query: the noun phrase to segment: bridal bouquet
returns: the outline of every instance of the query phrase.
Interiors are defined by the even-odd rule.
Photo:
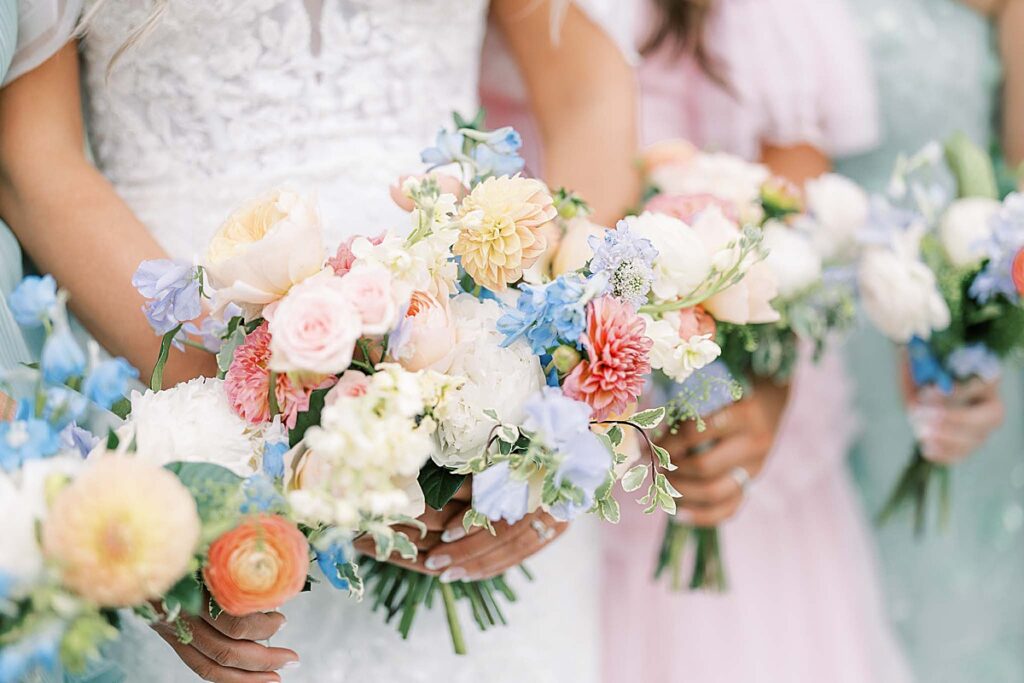
[[[670,237],[681,246],[685,234],[686,245],[674,252],[660,246],[662,253],[672,253],[671,270],[691,277],[656,287],[650,301],[641,306],[655,342],[655,367],[660,368],[663,382],[681,384],[677,396],[670,401],[667,424],[672,427],[684,418],[698,420],[732,402],[753,377],[788,382],[801,346],[811,346],[818,357],[830,335],[846,326],[854,317],[852,271],[854,238],[867,213],[867,200],[862,191],[845,178],[829,174],[807,184],[805,199],[784,181],[772,177],[765,167],[725,154],[702,153],[683,141],[671,141],[651,148],[644,157],[649,185],[645,209],[638,227],[663,243]],[[689,587],[724,590],[726,583],[716,528],[692,528],[670,519],[657,564],[656,577],[670,570],[674,589],[683,587],[682,561],[692,539],[694,567]],[[643,223],[658,227],[655,233]]]
[[[912,157],[900,158],[887,198],[877,198],[864,239],[867,244],[858,272],[864,308],[871,321],[886,337],[907,346],[912,380],[917,387],[933,387],[946,394],[953,392],[955,382],[979,378],[990,382],[999,376],[1003,360],[1024,346],[1024,196],[1015,193],[998,202],[990,159],[960,135],[947,144],[944,158],[941,147],[934,143]],[[883,523],[904,505],[913,507],[915,533],[925,533],[929,492],[938,488],[940,526],[946,526],[950,507],[950,467],[930,459],[919,443],[878,519]],[[954,198],[944,182],[950,170],[956,178],[958,198]]]

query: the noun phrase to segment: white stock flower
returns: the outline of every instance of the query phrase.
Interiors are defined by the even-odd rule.
[[[678,312],[669,312],[657,321],[646,315],[640,316],[646,321],[646,335],[654,341],[650,354],[652,368],[661,370],[665,375],[677,382],[683,382],[697,370],[706,366],[720,356],[722,348],[711,338],[712,334],[699,334],[683,340],[680,335],[680,317]]]
[[[162,465],[173,461],[206,462],[220,465],[243,477],[255,472],[254,457],[257,450],[258,433],[231,409],[221,379],[197,378],[159,392],[148,390],[144,393],[132,392],[131,399],[132,410],[127,426],[134,434],[139,455]]]
[[[451,301],[452,315],[456,325],[456,347],[449,374],[462,380],[462,386],[453,392],[438,426],[438,433],[441,451],[434,459],[441,465],[460,464],[482,453],[488,437],[496,422],[484,413],[492,409],[502,423],[519,424],[525,417],[523,404],[545,384],[540,363],[525,340],[520,339],[505,348],[500,345],[505,337],[496,330],[496,321],[503,313],[495,301],[480,301],[469,295],[459,295]]]
[[[662,214],[645,212],[639,216],[630,216],[624,219],[633,233],[650,241],[658,252],[653,265],[655,277],[652,289],[657,301],[675,300],[691,293],[703,283],[711,271],[712,263],[707,249],[696,231],[681,220]]]
[[[823,259],[829,260],[846,256],[856,243],[856,236],[867,220],[869,208],[868,195],[856,184],[844,176],[829,173],[808,181],[805,185],[806,204],[809,213],[813,218],[809,227],[814,245]]]
[[[942,219],[939,234],[943,247],[952,264],[958,267],[977,266],[986,256],[985,246],[992,233],[990,220],[1001,208],[1000,202],[990,198],[975,197],[955,200],[947,209]]]
[[[377,246],[365,237],[357,238],[350,247],[357,264],[370,264],[385,268],[392,274],[395,299],[406,302],[414,291],[424,291],[438,297],[446,296],[454,290],[454,283],[457,278],[457,267],[451,257],[451,248],[458,236],[458,228],[438,229],[408,248],[405,243],[405,238],[389,232]]]
[[[805,235],[774,220],[765,226],[763,243],[768,250],[768,254],[764,262],[773,272],[777,283],[779,296],[786,299],[802,292],[821,280],[822,276],[822,259]]]

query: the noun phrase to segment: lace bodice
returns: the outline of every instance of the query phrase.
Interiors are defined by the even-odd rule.
[[[339,241],[346,233],[379,229],[397,218],[387,196],[387,187],[400,173],[419,169],[417,154],[455,110],[472,114],[477,106],[477,76],[487,0],[176,0],[169,0],[154,30],[107,69],[116,51],[152,13],[152,2],[108,0],[92,21],[83,43],[89,136],[99,167],[168,250],[185,258],[202,245],[229,209],[253,193],[288,180],[319,188],[329,237]]]

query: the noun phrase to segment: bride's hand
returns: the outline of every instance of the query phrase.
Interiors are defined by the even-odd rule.
[[[929,460],[942,464],[954,464],[963,460],[982,446],[993,432],[1002,424],[1005,416],[1005,407],[999,394],[999,380],[986,382],[976,378],[964,383],[958,383],[951,394],[945,395],[933,387],[916,391],[911,386],[907,388],[907,395],[910,419],[916,438],[920,441],[923,456]]]
[[[200,617],[185,618],[192,633],[192,640],[188,645],[180,642],[175,627],[165,622],[157,622],[151,626],[170,646],[182,661],[203,680],[219,683],[269,683],[282,681],[276,671],[283,668],[292,668],[299,665],[299,655],[290,649],[264,646],[256,641],[268,639],[279,631],[286,621],[282,613],[255,613],[244,617],[234,617],[222,612],[216,619],[207,613]]]
[[[759,475],[772,449],[788,398],[788,386],[780,387],[769,382],[758,382],[753,394],[719,411],[708,418],[706,431],[698,432],[692,422],[683,425],[677,434],[668,434],[658,443],[669,451],[678,469],[666,474],[672,484],[682,495],[678,502],[681,521],[700,527],[716,526],[735,515],[743,501],[748,482]]]

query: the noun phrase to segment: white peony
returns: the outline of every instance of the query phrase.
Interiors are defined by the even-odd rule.
[[[222,380],[210,378],[198,378],[159,392],[147,390],[144,394],[134,391],[131,396],[131,413],[128,424],[135,437],[139,454],[162,464],[176,461],[207,462],[223,466],[244,477],[255,472],[254,456],[257,449],[258,435],[232,409],[227,399]]]
[[[873,247],[868,249],[861,260],[858,275],[862,303],[869,318],[884,335],[896,342],[905,343],[915,336],[928,339],[933,331],[946,328],[950,322],[950,312],[946,303],[938,290],[934,274],[917,256],[916,236],[909,235],[891,249]]]
[[[813,217],[811,232],[814,245],[824,260],[846,257],[856,243],[856,236],[867,220],[869,208],[868,196],[857,184],[841,175],[829,173],[808,181],[805,186],[807,210]]]
[[[980,197],[957,199],[947,209],[942,219],[939,233],[943,247],[954,266],[961,267],[976,266],[986,257],[985,244],[992,234],[990,223],[992,218],[1001,208],[1001,204],[996,200]]]
[[[680,314],[676,312],[665,313],[661,320],[655,320],[646,315],[640,316],[646,321],[646,335],[654,341],[650,354],[652,368],[660,370],[667,376],[677,382],[683,382],[697,370],[703,368],[721,355],[721,348],[712,338],[712,334],[695,335],[686,340],[680,337]]]
[[[503,423],[518,424],[526,417],[523,408],[525,401],[545,384],[539,360],[532,352],[527,342],[521,339],[503,349],[501,344],[505,337],[496,330],[496,322],[503,312],[495,301],[480,301],[465,293],[451,300],[452,315],[456,325],[456,346],[452,364],[447,373],[463,380],[463,385],[452,394],[438,428],[440,451],[434,458],[438,464],[450,466],[460,464],[482,453],[489,435],[496,422],[484,413],[492,409]]]
[[[697,232],[681,220],[662,214],[645,212],[639,216],[628,216],[625,221],[633,233],[650,241],[658,252],[653,267],[655,278],[652,289],[657,301],[674,300],[689,295],[702,284],[711,272],[712,262],[709,253]]]
[[[778,294],[785,300],[802,292],[821,280],[822,276],[822,260],[809,239],[805,235],[774,220],[765,226],[763,243],[768,250],[768,255],[764,262],[773,272],[778,286]]]
[[[766,166],[746,161],[739,157],[723,153],[702,153],[684,164],[666,164],[651,171],[651,181],[665,193],[673,195],[689,195],[710,194],[735,206],[738,215],[744,222],[758,223],[763,213],[760,204],[761,188],[771,175]]]

